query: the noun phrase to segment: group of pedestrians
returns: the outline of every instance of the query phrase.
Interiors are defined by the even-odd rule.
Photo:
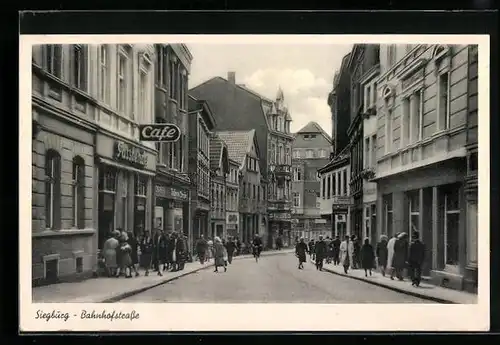
[[[138,266],[140,266],[146,270],[145,275],[149,275],[150,270],[156,271],[159,276],[163,276],[162,272],[167,270],[176,271],[183,270],[188,255],[187,250],[187,236],[174,232],[167,234],[161,230],[157,230],[153,237],[147,231],[141,235],[139,239],[134,236],[133,232],[125,232],[118,229],[109,235],[109,238],[104,242],[102,252],[101,263],[105,271],[107,276],[120,277],[122,273],[128,278],[132,278],[132,272],[139,277]]]
[[[408,235],[405,233],[396,233],[389,241],[386,235],[382,235],[375,249],[371,244],[369,239],[365,238],[361,246],[355,236],[345,236],[344,241],[340,242],[338,236],[332,241],[328,236],[325,241],[321,235],[318,241],[310,240],[307,244],[303,237],[296,243],[296,255],[299,260],[299,269],[303,269],[303,263],[307,261],[307,253],[315,261],[317,270],[322,270],[324,260],[335,265],[340,264],[343,266],[345,275],[349,273],[349,269],[355,269],[362,268],[365,272],[365,277],[372,276],[372,271],[378,265],[383,277],[389,269],[390,271],[390,280],[396,278],[401,281],[404,280],[403,275],[406,267],[412,282],[412,286],[419,287],[421,280],[422,266],[425,256],[425,244],[420,240],[418,231],[413,231],[411,241],[408,241]]]
[[[214,264],[215,268],[214,272],[218,272],[218,268],[222,267],[226,273],[228,264],[231,264],[234,255],[238,255],[241,242],[233,237],[229,237],[226,239],[221,239],[220,237],[216,236],[213,241],[209,238],[206,240],[202,234],[197,241],[195,247],[196,253],[200,264],[204,264],[206,262],[210,262],[212,257],[214,260]]]

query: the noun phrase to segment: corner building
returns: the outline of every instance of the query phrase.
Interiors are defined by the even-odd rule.
[[[427,253],[422,274],[430,276],[435,284],[463,290],[465,273],[470,267],[467,253],[477,252],[477,243],[470,238],[478,236],[471,232],[467,225],[467,207],[464,181],[467,169],[467,125],[470,118],[469,105],[471,91],[468,74],[471,62],[468,47],[463,45],[382,45],[380,49],[381,74],[377,82],[377,108],[378,130],[377,137],[377,166],[376,177],[372,180],[377,182],[377,213],[381,215],[377,218],[379,233],[391,235],[397,232],[407,232],[418,231],[427,248]]]

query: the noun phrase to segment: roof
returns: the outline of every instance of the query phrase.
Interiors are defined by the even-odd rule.
[[[217,123],[212,110],[207,101],[198,99],[193,96],[189,94],[188,95],[188,109],[189,113],[198,112],[202,111],[204,118],[205,116],[204,121],[209,121],[208,125],[210,129],[211,129],[217,126]]]
[[[209,104],[216,121],[218,131],[249,131],[255,128],[255,133],[260,151],[259,156],[263,174],[266,175],[267,159],[267,137],[269,130],[266,115],[263,108],[263,102],[272,103],[272,101],[244,87],[232,83],[221,77],[214,77],[190,89],[189,94],[196,98],[206,100]],[[230,150],[232,145],[227,143]]]
[[[221,166],[222,152],[225,145],[225,144],[217,135],[213,135],[210,139],[210,169],[213,170],[219,169]]]
[[[330,160],[330,162],[323,167],[318,169],[318,172],[321,173],[327,172],[332,170],[336,168],[339,164],[343,162],[347,159],[348,160],[350,156],[350,150],[349,146],[346,146],[341,152]]]
[[[244,159],[247,154],[250,150],[255,136],[255,131],[254,129],[247,131],[218,131],[217,134],[220,139],[227,145],[229,159],[233,160],[239,164],[243,164]]]
[[[330,136],[323,129],[317,122],[311,121],[307,124],[301,129],[296,133],[294,134],[296,137],[296,134],[301,133],[318,133],[323,135],[327,140],[331,142],[332,140]]]

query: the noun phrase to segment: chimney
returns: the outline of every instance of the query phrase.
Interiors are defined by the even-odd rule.
[[[233,71],[229,72],[228,71],[227,77],[228,81],[233,84],[235,84],[235,72],[231,72]]]

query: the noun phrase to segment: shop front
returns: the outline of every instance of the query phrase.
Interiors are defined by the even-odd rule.
[[[175,232],[190,237],[189,230],[189,226],[185,223],[189,218],[189,190],[163,183],[159,180],[155,180],[155,210],[154,219],[155,229],[160,229],[167,233]]]
[[[155,174],[156,162],[156,153],[153,149],[131,141],[102,133],[98,133],[97,138],[96,152],[98,184],[98,204],[97,208],[98,218],[99,249],[101,249],[104,242],[111,231],[119,229],[132,232],[137,236],[145,232],[151,231],[152,207],[152,180]]]
[[[239,213],[237,212],[230,212],[226,211],[226,225],[227,235],[231,237],[239,238],[239,231],[238,227],[239,221]]]

